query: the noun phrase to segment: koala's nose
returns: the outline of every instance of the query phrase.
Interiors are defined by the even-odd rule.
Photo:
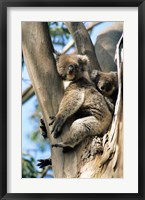
[[[69,72],[73,72],[74,68],[71,64],[68,69],[69,69]]]
[[[104,85],[99,88],[102,90],[104,90],[105,89]]]

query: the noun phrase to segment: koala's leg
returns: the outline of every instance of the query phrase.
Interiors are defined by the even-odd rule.
[[[115,107],[115,106],[110,98],[106,97],[104,97],[105,100],[111,113],[114,113]]]
[[[52,147],[69,147],[73,148],[78,144],[84,139],[89,136],[98,136],[102,137],[104,134],[103,130],[105,129],[102,127],[103,123],[98,120],[93,116],[88,116],[90,117],[85,117],[77,120],[73,122],[73,123],[70,129],[70,137],[65,141],[57,144],[53,144]]]
[[[84,97],[85,93],[84,94],[84,89],[72,89],[74,90],[67,91],[64,96],[60,104],[59,111],[49,124],[49,125],[53,125],[51,133],[53,134],[54,138],[57,138],[59,136],[63,125],[67,119],[67,118],[71,116],[80,108],[84,101]]]

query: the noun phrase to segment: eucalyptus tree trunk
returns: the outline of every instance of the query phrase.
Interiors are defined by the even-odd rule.
[[[98,60],[96,56],[94,47],[89,36],[88,32],[85,27],[83,23],[79,22],[65,22],[65,23],[74,39],[75,42],[77,47],[78,53],[87,55],[90,61],[90,68],[92,69],[96,69],[101,70]]]
[[[50,128],[48,125],[50,121],[49,117],[54,116],[58,112],[58,108],[61,100],[64,94],[63,83],[58,74],[56,70],[56,65],[55,60],[53,56],[53,49],[48,28],[47,23],[35,22],[22,22],[22,47],[24,58],[33,87],[42,111],[43,116],[46,126],[48,134],[48,142],[51,144],[56,143],[62,141],[67,137],[69,137],[69,128],[73,120],[73,117],[68,120],[63,129],[62,134],[57,140],[53,138],[50,133]],[[93,144],[94,138],[87,138],[70,152],[68,153],[63,153],[61,148],[52,148],[51,150],[52,166],[55,178],[70,178],[74,177],[77,178],[81,177],[88,178],[103,177],[107,178],[112,177],[122,177],[122,122],[121,124],[122,116],[122,111],[120,106],[119,109],[119,117],[114,119],[117,124],[117,130],[114,128],[112,132],[107,134],[110,139],[108,141],[107,137],[104,137],[104,151],[103,155],[93,154],[89,154],[93,148]],[[96,64],[94,68],[100,68],[96,57],[94,57],[94,51],[93,46],[90,42],[90,39],[81,23],[76,25],[74,30],[70,28],[76,24],[71,23],[67,23],[68,28],[74,37],[73,33],[79,26],[79,31],[82,30],[83,36],[81,37],[85,37],[85,42],[88,44],[85,51],[85,44],[82,48],[78,49],[79,53],[84,53],[88,54],[89,51],[89,56],[93,56],[93,63],[96,59]],[[74,38],[77,45],[81,47],[81,45],[77,39],[78,38]],[[119,100],[119,105],[122,105],[121,100]],[[114,130],[118,133],[120,134],[115,134]],[[118,108],[116,112],[118,113]]]

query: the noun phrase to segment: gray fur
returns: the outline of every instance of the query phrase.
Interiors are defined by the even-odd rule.
[[[100,91],[100,93],[104,96],[107,103],[110,109],[110,110],[114,111],[114,108],[116,101],[118,93],[118,76],[117,72],[111,72],[113,71],[107,72],[102,72],[97,70],[93,70],[91,74],[91,79],[94,83],[96,87],[96,89]]]
[[[72,81],[65,91],[64,96],[62,100],[60,105],[59,110],[51,124],[53,124],[52,133],[56,138],[62,129],[64,123],[70,116],[74,114],[77,118],[72,124],[70,128],[70,137],[62,143],[52,145],[58,147],[69,147],[74,148],[78,144],[85,138],[89,136],[100,136],[100,137],[104,135],[108,129],[111,123],[112,119],[112,115],[104,98],[102,94],[96,89],[91,81],[86,78],[86,65],[88,64],[88,60],[86,56],[84,57],[80,55],[63,55],[58,57],[57,66],[58,72],[63,79],[67,80]],[[73,70],[72,68],[73,65]]]

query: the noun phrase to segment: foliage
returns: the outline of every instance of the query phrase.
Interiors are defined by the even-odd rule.
[[[64,24],[65,23],[59,22],[50,22],[48,23],[51,37],[52,41],[52,42],[54,45],[58,45],[62,47],[62,46],[66,45],[66,44],[68,41],[70,37],[70,34],[68,30]]]
[[[28,154],[23,154],[22,157],[22,178],[36,178],[38,174],[38,173],[35,167],[35,163],[34,165],[35,161],[34,158]]]

